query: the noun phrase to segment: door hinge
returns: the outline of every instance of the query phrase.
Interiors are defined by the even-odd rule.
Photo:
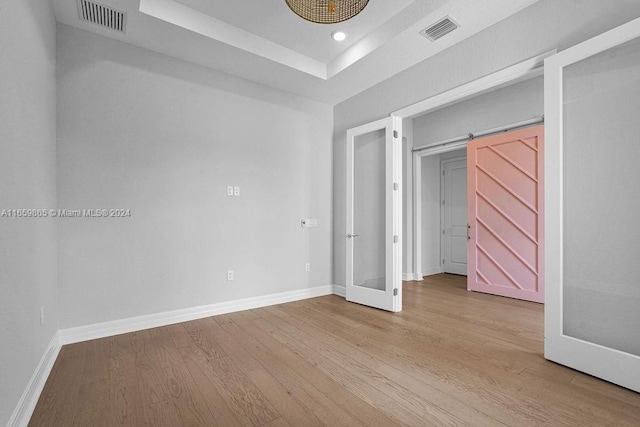
[[[394,288],[393,293],[394,296],[397,296],[398,294],[398,289],[396,288]]]
[[[445,201],[443,198],[442,203],[443,207],[445,205]]]
[[[443,266],[445,264],[445,260],[443,258],[442,262]]]
[[[445,172],[443,169],[442,174],[444,176],[445,176]]]
[[[397,237],[399,236],[395,235],[393,237],[393,241],[394,243],[398,243],[399,238]]]
[[[398,138],[398,134],[397,130],[394,130],[393,132],[393,136],[394,138]]]
[[[445,229],[443,229],[442,232],[443,235],[445,235]]]
[[[393,186],[394,191],[398,191],[399,189],[399,185],[398,183],[394,183]]]

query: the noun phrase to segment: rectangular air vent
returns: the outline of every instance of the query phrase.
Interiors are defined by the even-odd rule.
[[[126,28],[126,13],[119,11],[108,6],[86,0],[78,0],[78,10],[80,19],[113,30],[124,33]]]
[[[454,22],[451,18],[447,16],[434,24],[421,31],[420,34],[432,41],[435,41],[458,28],[458,24]]]

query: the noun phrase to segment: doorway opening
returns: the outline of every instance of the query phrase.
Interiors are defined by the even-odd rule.
[[[467,147],[476,145],[488,135],[506,135],[514,129],[534,126],[542,121],[544,104],[543,95],[543,80],[541,76],[532,77],[489,91],[442,108],[403,120],[403,128],[410,139],[412,162],[411,181],[407,186],[413,186],[413,210],[408,205],[406,210],[414,213],[412,234],[414,251],[414,273],[404,275],[411,280],[421,280],[426,276],[443,273],[468,275],[467,259],[472,257],[469,242],[473,243],[475,215],[470,216],[468,206],[472,193],[468,192]],[[506,152],[496,146],[488,147],[497,162],[504,162],[497,167],[514,169],[516,175],[525,172],[518,164],[509,164],[507,160],[519,150],[529,150],[528,146],[517,147],[504,145]],[[484,266],[495,270],[492,276],[502,280],[508,286],[516,286],[503,265]],[[508,227],[501,225],[491,230],[488,223],[481,227],[487,241],[486,230],[495,231],[491,239],[504,243],[503,234]],[[506,249],[511,253],[504,253],[504,258],[516,257],[518,262],[523,258],[519,247],[513,245],[509,246],[509,242],[496,250]],[[485,263],[502,263],[480,253],[480,258],[485,258]],[[493,216],[503,216],[503,210],[488,213]],[[530,173],[525,179],[537,179]],[[470,282],[469,289],[478,290]]]
[[[420,178],[421,190],[421,219],[422,270],[419,276],[423,277],[441,273],[467,275],[467,161],[466,148],[460,148],[444,153],[428,153],[420,158],[421,174]]]

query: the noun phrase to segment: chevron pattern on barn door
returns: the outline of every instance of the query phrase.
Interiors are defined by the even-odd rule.
[[[469,243],[468,286],[470,290],[538,302],[544,302],[543,263],[543,221],[544,217],[543,194],[543,140],[544,126],[537,126],[472,141],[468,144],[469,198]]]

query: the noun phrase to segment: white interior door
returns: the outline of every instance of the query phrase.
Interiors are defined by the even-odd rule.
[[[449,273],[463,275],[467,275],[467,162],[466,158],[442,161],[442,239],[443,269],[445,273]]]
[[[638,222],[640,215],[640,119],[640,18],[620,27],[551,57],[545,62],[546,170],[546,244],[545,354],[546,358],[640,392],[640,228]]]
[[[401,183],[402,163],[401,140],[401,120],[390,117],[349,130],[347,134],[347,193],[346,244],[346,299],[350,301],[394,312],[401,311],[402,304],[401,239],[402,231]]]

